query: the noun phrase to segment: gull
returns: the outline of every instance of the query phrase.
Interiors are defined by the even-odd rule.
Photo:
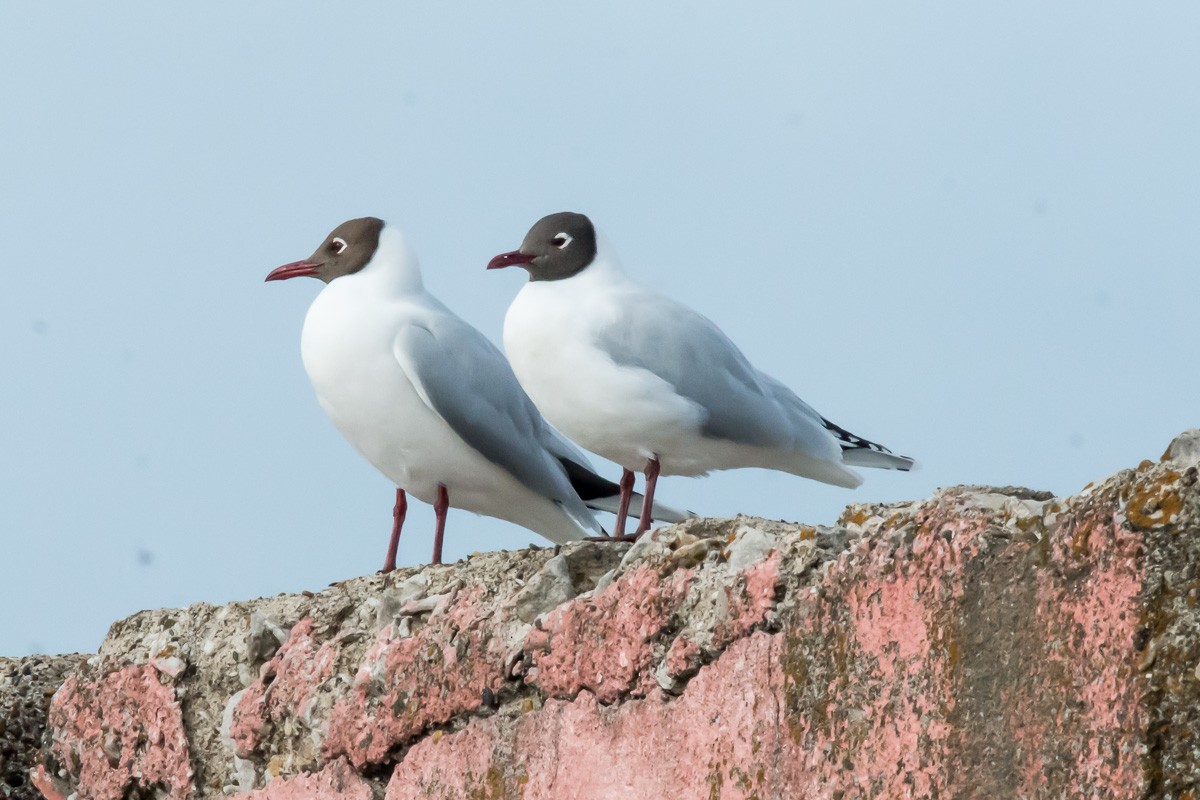
[[[518,250],[493,257],[487,269],[522,266],[530,275],[506,313],[503,332],[504,348],[522,385],[549,423],[582,446],[622,466],[622,498],[631,497],[635,469],[645,471],[645,497],[652,502],[659,475],[701,476],[715,470],[751,467],[774,469],[844,487],[856,488],[863,480],[850,466],[911,470],[916,461],[852,433],[823,417],[781,382],[757,369],[715,324],[697,312],[636,282],[623,271],[611,247],[584,214],[564,212],[543,217],[529,231]],[[635,536],[647,530],[651,519],[642,513]],[[617,536],[623,533],[624,516],[618,513]]]
[[[400,230],[373,216],[346,221],[333,230],[310,257],[271,270],[267,282],[310,275],[326,283],[307,312],[301,339],[302,360],[318,400],[342,435],[397,487],[392,533],[383,571],[392,571],[409,495],[434,506],[436,520],[432,563],[440,563],[447,512],[450,506],[516,523],[559,544],[604,532],[590,509],[618,510],[620,487],[596,474],[583,454],[549,426],[520,386],[501,350],[424,289],[417,258]],[[689,515],[659,505],[653,516],[673,522]]]

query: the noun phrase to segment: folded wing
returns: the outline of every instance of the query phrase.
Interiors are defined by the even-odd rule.
[[[572,488],[562,465],[544,443],[548,428],[533,403],[523,391],[502,353],[475,329],[449,314],[418,324],[406,325],[398,334],[392,351],[425,403],[454,430],[456,434],[491,463],[504,470],[530,490],[555,501],[586,528],[599,531],[599,525]]]
[[[598,344],[616,363],[645,369],[671,384],[680,395],[698,404],[707,415],[701,429],[702,436],[758,447],[800,450],[814,457],[840,463],[839,447],[823,426],[820,416],[779,382],[758,371],[718,327],[702,315],[667,298],[650,294],[639,294],[622,304],[617,320],[601,332]]]

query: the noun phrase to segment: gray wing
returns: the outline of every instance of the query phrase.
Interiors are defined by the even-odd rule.
[[[520,386],[504,355],[484,336],[457,317],[447,314],[421,324],[411,324],[401,329],[394,344],[394,354],[427,404],[470,446],[533,491],[561,503],[572,516],[581,515],[583,519],[591,518],[569,483],[563,468],[544,445],[548,430],[539,412]],[[594,519],[585,527],[596,527]]]
[[[544,446],[554,455],[561,459],[565,459],[592,472],[596,471],[594,466],[584,452],[576,445],[547,423],[544,423],[545,433],[543,437]]]
[[[700,405],[708,415],[700,431],[706,436],[756,446],[778,446],[791,442],[793,435],[769,388],[765,385],[760,374],[726,335],[704,316],[667,298],[648,293],[623,297],[617,319],[600,333],[597,344],[618,364],[643,368],[671,384],[679,394]]]
[[[829,445],[834,444],[839,448],[842,462],[849,465],[908,471],[918,466],[916,460],[906,456],[897,456],[886,447],[854,434],[825,418],[781,383],[765,373],[759,372],[759,376],[792,422],[795,430],[803,433],[802,442],[814,442],[806,448],[812,452],[817,452],[816,447],[828,448],[829,453],[837,452]]]
[[[769,375],[759,371],[758,375],[763,384],[770,392],[788,419],[790,428],[794,437],[794,447],[814,455],[821,454],[828,460],[836,462],[842,459],[842,451],[836,440],[836,435],[831,435],[830,423],[786,386]]]

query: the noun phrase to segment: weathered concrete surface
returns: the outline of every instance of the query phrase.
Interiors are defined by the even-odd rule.
[[[921,502],[851,506],[833,528],[801,526],[748,518],[691,521],[632,545],[581,543],[563,549],[479,554],[462,563],[351,580],[315,594],[139,614],[116,624],[101,649],[55,694],[39,784],[48,798],[194,797],[287,798],[764,798],[1194,798],[1200,766],[1200,431],[1174,442],[1161,463],[1145,462],[1064,500],[1024,489],[951,488]]]
[[[31,782],[30,769],[35,763],[42,743],[51,696],[63,682],[66,675],[85,655],[47,656],[37,655],[19,659],[0,658],[0,797],[16,800],[34,800],[41,796]]]

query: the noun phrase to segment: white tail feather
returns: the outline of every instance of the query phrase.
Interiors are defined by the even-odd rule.
[[[691,512],[678,510],[656,501],[653,507],[653,519],[658,522],[675,523],[682,522],[688,519],[695,518],[695,514]],[[619,495],[596,498],[586,501],[586,505],[590,508],[615,514],[619,511]],[[644,498],[642,494],[635,492],[632,496],[628,516],[634,518],[640,517]]]
[[[908,457],[895,455],[889,452],[883,452],[863,447],[844,450],[842,456],[843,463],[852,466],[907,471],[911,471],[918,468],[918,463],[913,459]]]

